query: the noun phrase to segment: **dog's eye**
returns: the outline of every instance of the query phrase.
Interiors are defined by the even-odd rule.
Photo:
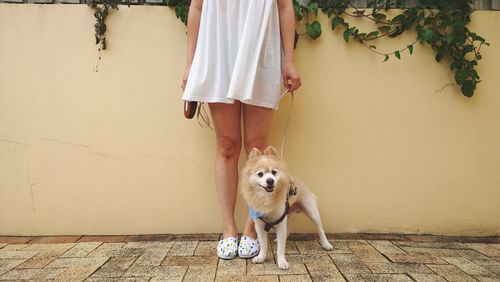
[[[272,175],[276,175],[277,173],[277,171],[275,170],[270,171],[272,172]]]
[[[260,177],[263,177],[264,173],[262,172],[260,172],[256,174]]]

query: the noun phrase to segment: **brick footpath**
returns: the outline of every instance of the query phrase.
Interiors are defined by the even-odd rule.
[[[238,258],[223,261],[216,256],[215,251],[219,234],[188,235],[99,236],[10,237],[0,237],[0,281],[207,281],[413,281],[500,281],[500,237],[457,237],[381,234],[328,234],[335,250],[326,251],[321,248],[315,235],[305,234],[291,234],[287,243],[287,258],[291,267],[286,270],[278,269],[275,263],[276,242],[270,245],[270,255],[264,264],[254,264],[249,260]]]

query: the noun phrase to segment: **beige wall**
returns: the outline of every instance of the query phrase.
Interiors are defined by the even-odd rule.
[[[169,8],[146,6],[121,7],[109,16],[107,37],[108,49],[103,52],[98,72],[93,71],[99,56],[94,42],[92,10],[84,5],[32,5],[0,4],[0,235],[193,233],[221,231],[221,220],[213,183],[214,133],[182,117],[179,82],[185,57],[185,29]],[[403,59],[381,63],[382,58],[355,44],[345,45],[338,31],[332,33],[324,20],[323,35],[315,42],[305,39],[299,43],[296,60],[303,77],[303,87],[298,93],[285,152],[293,173],[306,181],[320,198],[320,208],[327,232],[387,232],[480,235],[500,234],[500,102],[498,72],[500,61],[500,12],[476,12],[471,27],[490,41],[492,46],[484,49],[479,71],[483,81],[472,99],[463,97],[456,86],[442,87],[454,79],[445,62],[437,65],[428,46],[416,46],[414,56],[403,55]],[[272,143],[277,146],[288,110],[289,99],[284,99],[274,120]],[[291,232],[314,232],[312,225],[301,215],[292,219]],[[380,44],[379,51],[399,48],[411,40],[411,36]],[[247,213],[243,200],[240,196],[237,205],[237,220],[241,228]]]

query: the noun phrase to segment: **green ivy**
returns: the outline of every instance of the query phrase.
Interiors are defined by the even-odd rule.
[[[364,46],[369,50],[383,57],[383,62],[389,61],[391,55],[400,60],[405,53],[411,55],[417,43],[430,45],[435,53],[435,59],[438,63],[445,59],[450,62],[449,67],[455,74],[455,81],[461,88],[462,94],[467,97],[472,97],[480,80],[476,69],[478,61],[482,59],[480,50],[483,45],[490,45],[484,38],[468,29],[472,12],[472,0],[419,0],[417,5],[410,7],[404,6],[404,1],[398,0],[368,0],[368,9],[357,8],[348,0],[313,0],[300,2],[293,0],[293,5],[296,18],[299,24],[305,26],[305,32],[301,34],[295,32],[295,48],[300,37],[306,35],[315,40],[322,35],[322,27],[317,18],[319,9],[328,16],[332,30],[342,29],[342,36],[347,44],[350,40],[356,41]],[[374,42],[382,37],[395,38],[407,31],[416,31],[416,38],[401,48],[387,53],[378,51]],[[186,24],[187,22],[190,0],[163,0],[165,5],[175,8],[176,17]],[[105,43],[103,34],[105,30],[104,19],[109,9],[105,7],[99,12],[103,20],[96,24],[96,42],[102,42],[104,50]],[[354,25],[348,22],[346,18],[362,18],[374,23],[374,30],[362,31]],[[390,18],[387,12],[395,7],[401,12]],[[104,3],[115,3],[120,0],[104,0]],[[109,6],[115,8],[116,4]]]

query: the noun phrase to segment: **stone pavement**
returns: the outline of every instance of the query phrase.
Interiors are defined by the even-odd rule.
[[[305,234],[291,234],[287,243],[287,258],[291,268],[281,271],[275,264],[276,243],[271,244],[268,260],[262,264],[254,264],[249,260],[238,258],[231,260],[221,260],[214,254],[219,234],[187,235],[100,236],[11,237],[0,237],[0,281],[159,281],[347,281],[500,281],[500,237],[456,237],[384,234],[328,234],[335,250],[326,251],[321,248],[315,235]]]

